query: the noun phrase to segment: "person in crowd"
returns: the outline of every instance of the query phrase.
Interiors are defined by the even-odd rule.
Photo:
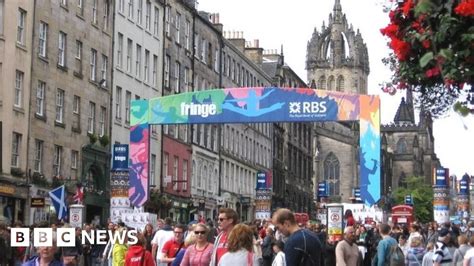
[[[80,265],[80,255],[77,251],[76,249],[67,249],[63,248],[61,254],[62,252],[62,264],[65,266],[73,266]]]
[[[426,241],[427,243],[431,243],[435,244],[438,237],[438,233],[434,228],[433,224],[430,223],[428,226],[427,236]]]
[[[463,266],[474,266],[474,236],[471,236],[469,239],[469,244],[471,248],[468,250],[467,251],[464,257],[463,264]]]
[[[424,257],[423,255],[422,266],[432,266],[433,264],[434,246],[435,244],[431,242],[428,242],[426,246],[425,253]]]
[[[383,266],[388,265],[388,261],[386,261],[387,255],[389,254],[390,250],[393,245],[397,245],[397,241],[393,238],[390,235],[391,227],[387,224],[381,224],[380,227],[380,233],[383,239],[378,242],[375,260],[373,265],[379,266]]]
[[[286,264],[285,255],[283,251],[284,249],[284,243],[281,241],[276,241],[272,243],[272,248],[275,255],[273,260],[271,266],[286,266]]]
[[[112,253],[112,266],[124,266],[125,260],[125,256],[128,248],[126,243],[127,241],[126,237],[124,243],[120,243],[117,237],[117,242],[113,244]],[[126,234],[127,228],[125,227],[119,227],[116,231],[120,234]]]
[[[194,231],[188,231],[188,233],[184,240],[184,244],[183,246],[176,255],[174,260],[171,264],[171,266],[180,266],[184,256],[186,252],[188,247],[194,245],[196,241],[195,232],[194,233],[196,226],[200,223],[196,224],[195,224],[192,229]]]
[[[321,252],[322,247],[318,237],[315,234],[308,230],[299,228],[293,212],[288,209],[282,208],[276,211],[273,215],[273,223],[283,235],[288,236],[288,238],[285,243],[285,247],[284,252],[287,266],[307,266],[305,265],[320,266]]]
[[[422,234],[421,233],[421,227],[417,224],[412,224],[409,229],[410,233],[407,242],[408,247],[411,247],[411,242],[413,238],[420,238],[422,242],[423,245],[424,241],[424,238]]]
[[[447,246],[450,241],[450,236],[448,228],[444,228],[440,230],[437,243],[436,243],[434,248],[433,263],[434,266],[445,266],[452,265],[452,256]]]
[[[410,248],[407,241],[407,236],[403,234],[401,236],[400,234],[398,241],[398,245],[403,252],[403,253],[406,258],[408,250]]]
[[[61,261],[55,258],[55,254],[57,251],[56,242],[56,238],[55,240],[53,236],[53,245],[51,246],[47,246],[37,247],[37,250],[38,256],[36,256],[31,259],[23,264],[23,266],[40,266],[44,265],[53,266],[61,266],[63,265]]]
[[[363,225],[361,225],[357,228],[356,233],[356,243],[359,249],[360,253],[362,257],[363,265],[366,266],[370,266],[371,261],[370,260],[369,256],[367,254],[368,247],[367,244],[367,237],[368,233],[366,227]]]
[[[461,266],[463,265],[464,257],[466,253],[471,247],[468,242],[468,238],[464,235],[460,235],[459,237],[458,235],[458,242],[459,246],[455,251],[453,257],[453,265],[456,266]]]
[[[105,266],[111,266],[112,264],[112,252],[114,243],[112,238],[109,238],[105,247],[102,253],[102,265]],[[113,222],[109,222],[108,225],[108,229],[112,234],[113,235],[117,227],[116,226]]]
[[[184,235],[186,228],[187,227],[181,224],[177,224],[173,229],[174,237],[166,242],[163,246],[162,251],[159,262],[168,264],[168,266],[171,266],[173,261],[174,261],[176,256],[179,252],[184,246]]]
[[[228,248],[228,237],[231,231],[238,222],[238,215],[236,211],[232,209],[228,208],[220,208],[219,211],[218,221],[220,232],[216,239],[214,243],[213,250],[211,258],[210,266],[217,266],[222,256],[227,252]]]
[[[216,238],[218,234],[218,232],[214,225],[213,221],[210,219],[207,220],[207,225],[209,229],[209,231],[207,235],[207,241],[210,243],[214,243]]]
[[[263,266],[270,266],[272,265],[273,257],[273,249],[272,245],[275,241],[273,229],[269,226],[267,226],[266,229],[265,237],[263,240],[261,250],[262,248],[262,252]]]
[[[153,239],[154,234],[153,225],[150,223],[148,223],[145,227],[144,232],[144,236],[146,240],[146,250],[148,250],[151,254],[152,250],[152,243],[151,243]]]
[[[354,226],[355,224],[355,220],[353,216],[352,210],[348,209],[345,211],[344,218],[345,225],[346,227],[349,226]]]
[[[151,252],[146,249],[146,238],[144,233],[137,233],[137,243],[129,247],[125,259],[125,266],[156,266],[155,261],[152,256]]]
[[[420,237],[415,237],[411,238],[411,242],[410,247],[407,252],[407,254],[405,257],[405,265],[408,266],[418,266],[422,263],[425,252],[425,250],[422,245],[422,238],[420,234]]]
[[[213,247],[213,244],[209,242],[207,236],[209,233],[209,228],[204,224],[197,224],[194,231],[195,243],[187,248],[183,258],[180,265],[183,266],[207,266],[210,264]]]
[[[170,240],[173,239],[174,235],[173,229],[171,225],[172,223],[172,219],[168,217],[167,217],[163,220],[164,224],[161,229],[158,230],[155,234],[151,242],[152,246],[152,253],[153,257],[157,260],[157,266],[167,266],[167,263],[160,263],[159,260],[162,253],[162,250],[165,243]]]
[[[359,251],[358,247],[355,243],[356,239],[355,233],[355,229],[351,226],[344,227],[344,235],[343,240],[339,242],[336,246],[336,266],[357,266],[359,258]]]
[[[263,264],[262,252],[262,248],[261,246],[263,242],[263,239],[260,238],[258,227],[259,222],[258,221],[254,221],[254,223],[249,225],[253,232],[253,238],[254,236],[253,243],[253,251],[254,255],[258,258],[259,262],[259,266]]]
[[[377,225],[376,221],[372,221],[370,224],[370,228],[367,233],[367,237],[366,239],[368,250],[367,255],[371,261],[377,254],[377,250],[379,242],[382,238]]]
[[[227,243],[227,252],[221,257],[219,261],[218,266],[224,266],[247,265],[259,265],[258,258],[253,252],[254,234],[253,230],[250,226],[243,224],[236,224],[230,232],[228,236]]]

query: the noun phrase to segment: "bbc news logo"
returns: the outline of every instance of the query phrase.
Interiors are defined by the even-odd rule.
[[[26,247],[30,246],[32,237],[34,247],[49,247],[53,246],[53,239],[56,240],[55,246],[60,247],[74,247],[76,244],[76,232],[75,228],[57,228],[55,232],[56,237],[54,237],[53,230],[52,228],[34,228],[32,236],[29,228],[11,228],[11,247]],[[80,236],[82,245],[86,244],[86,243],[103,245],[107,244],[108,239],[112,240],[112,243],[127,244],[133,245],[138,242],[137,231],[135,230],[122,231],[100,230],[92,230],[89,232],[82,230]]]

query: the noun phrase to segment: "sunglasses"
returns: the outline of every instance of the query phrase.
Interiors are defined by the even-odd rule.
[[[175,230],[174,234],[183,234],[183,232],[176,232]]]
[[[221,222],[228,219],[229,218],[219,218],[219,222],[220,220]]]
[[[193,232],[197,235],[204,235],[207,233],[204,231],[195,231]]]

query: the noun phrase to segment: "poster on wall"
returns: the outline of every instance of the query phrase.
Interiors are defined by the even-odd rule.
[[[343,239],[343,206],[341,205],[337,205],[333,206],[327,206],[327,225],[328,239],[335,242]]]

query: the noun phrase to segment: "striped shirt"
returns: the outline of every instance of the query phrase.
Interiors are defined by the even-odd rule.
[[[448,249],[448,248],[445,243],[441,242],[438,241],[435,246],[433,258],[433,262],[437,262],[441,264],[442,265],[451,265],[452,260],[452,256]]]

